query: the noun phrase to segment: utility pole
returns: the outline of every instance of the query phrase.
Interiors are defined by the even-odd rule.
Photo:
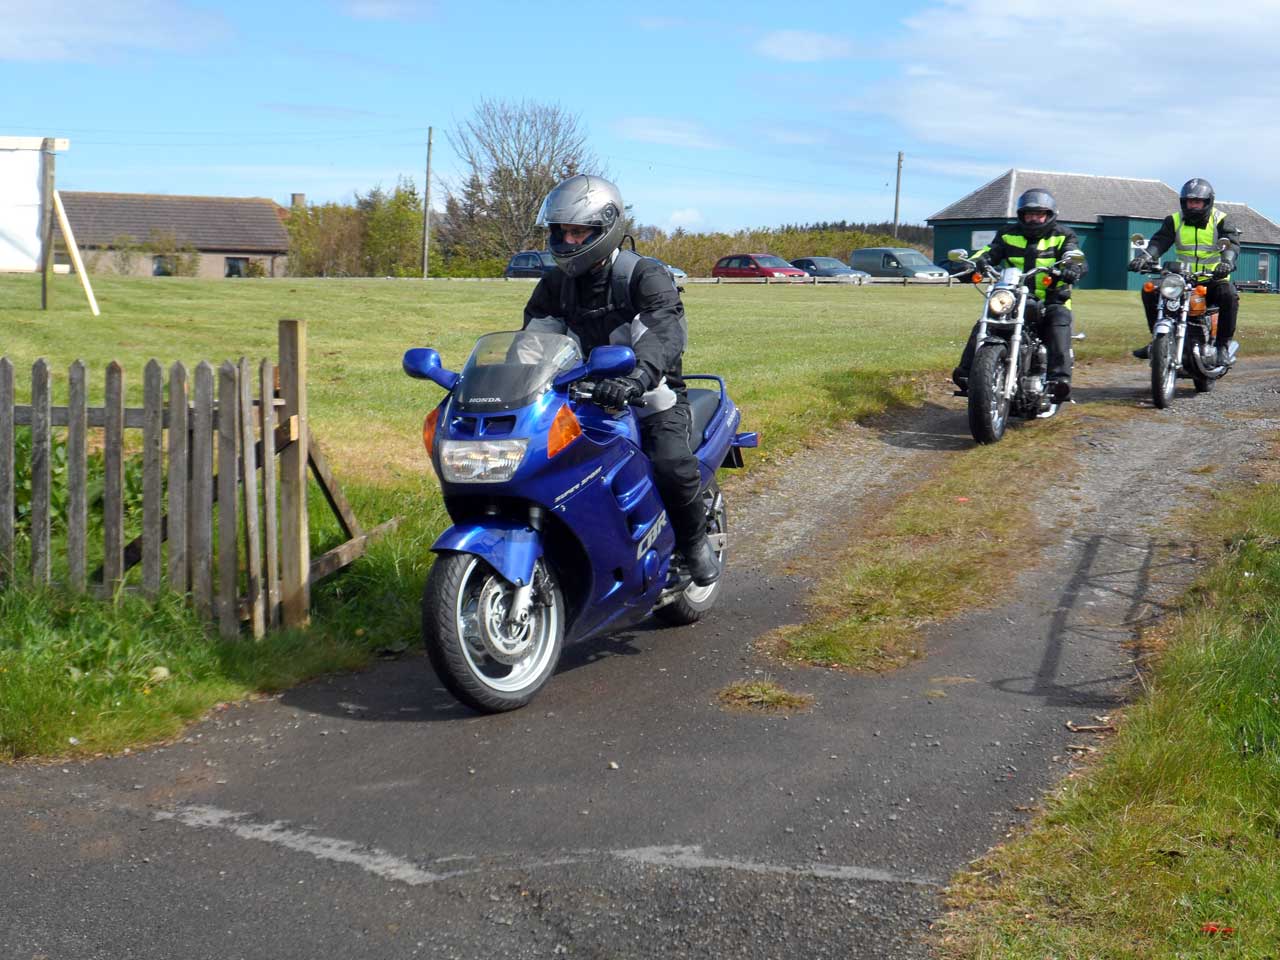
[[[55,169],[55,138],[43,138],[41,150],[41,217],[40,221],[41,251],[40,267],[41,271],[41,310],[48,310],[50,275],[53,262],[53,240]]]
[[[898,237],[899,227],[899,219],[900,197],[904,153],[900,150],[897,155],[897,174],[895,190],[894,215],[893,222],[893,235],[895,239]]]
[[[431,182],[433,127],[429,126],[426,163],[426,172],[424,189],[423,230],[422,253],[422,279],[428,279],[431,196]]]

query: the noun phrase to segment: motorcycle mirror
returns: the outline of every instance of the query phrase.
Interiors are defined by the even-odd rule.
[[[632,348],[620,345],[606,345],[593,349],[587,363],[588,375],[598,378],[623,376],[632,372],[636,365],[636,358]]]
[[[431,380],[447,390],[453,389],[460,377],[457,373],[443,368],[438,352],[431,348],[413,348],[405,352],[402,361],[402,367],[405,373],[413,378]]]
[[[1139,233],[1134,233],[1130,239],[1131,245],[1140,249],[1144,249],[1147,245],[1147,241],[1143,234]]]
[[[962,248],[949,250],[947,256],[949,261],[960,261],[968,259],[968,251]]]

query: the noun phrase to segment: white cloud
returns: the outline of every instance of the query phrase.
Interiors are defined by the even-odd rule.
[[[97,61],[113,59],[127,53],[155,50],[192,50],[229,34],[229,27],[222,16],[164,0],[65,0],[52,8],[21,0],[0,0],[0,61]]]
[[[900,74],[870,90],[850,106],[862,112],[884,115],[925,146],[970,156],[984,170],[974,178],[1014,166],[1119,176],[1159,177],[1176,185],[1194,174],[1211,179],[1221,195],[1274,194],[1272,177],[1259,160],[1280,150],[1280,123],[1265,83],[1280,40],[1276,0],[1236,0],[1227,16],[1207,16],[1201,0],[1165,0],[1154,17],[1150,7],[1117,5],[1110,0],[1074,0],[1069,14],[1051,6],[1009,5],[1003,0],[934,0],[904,23],[905,35],[888,53],[902,65]],[[1209,58],[1191,90],[1183,65],[1199,51]]]
[[[829,140],[825,132],[814,130],[804,130],[780,127],[769,127],[762,131],[771,142],[786,146],[814,146],[824,144]]]
[[[399,21],[420,19],[435,13],[435,0],[344,0],[340,5],[341,11],[348,16],[357,19],[385,21]]]
[[[788,62],[807,63],[848,57],[853,49],[849,41],[825,34],[800,30],[781,30],[768,33],[759,39],[755,46],[757,52],[769,58]]]
[[[661,118],[643,117],[622,118],[614,124],[615,132],[625,139],[670,146],[700,149],[717,149],[723,146],[703,130],[701,126],[693,122]]]
[[[704,220],[703,214],[696,208],[690,207],[673,210],[667,219],[668,229],[682,228],[689,229],[701,224]]]

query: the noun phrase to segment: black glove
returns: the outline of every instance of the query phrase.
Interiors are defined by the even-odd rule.
[[[1144,254],[1136,256],[1129,262],[1128,269],[1132,272],[1143,272],[1148,268],[1151,258]]]
[[[1235,268],[1235,262],[1224,259],[1214,268],[1212,275],[1215,280],[1226,279]]]
[[[607,409],[621,410],[626,408],[631,400],[640,398],[645,391],[639,382],[631,378],[614,378],[598,382],[593,389],[592,398],[595,403]]]
[[[1061,282],[1067,284],[1073,284],[1079,281],[1084,273],[1084,268],[1079,264],[1073,263],[1069,263],[1056,268],[1056,273]]]

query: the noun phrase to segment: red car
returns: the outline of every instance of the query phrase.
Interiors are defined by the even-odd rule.
[[[712,271],[712,277],[739,278],[765,278],[772,279],[795,278],[806,278],[807,274],[802,270],[796,268],[778,256],[758,253],[727,256],[717,262]]]

